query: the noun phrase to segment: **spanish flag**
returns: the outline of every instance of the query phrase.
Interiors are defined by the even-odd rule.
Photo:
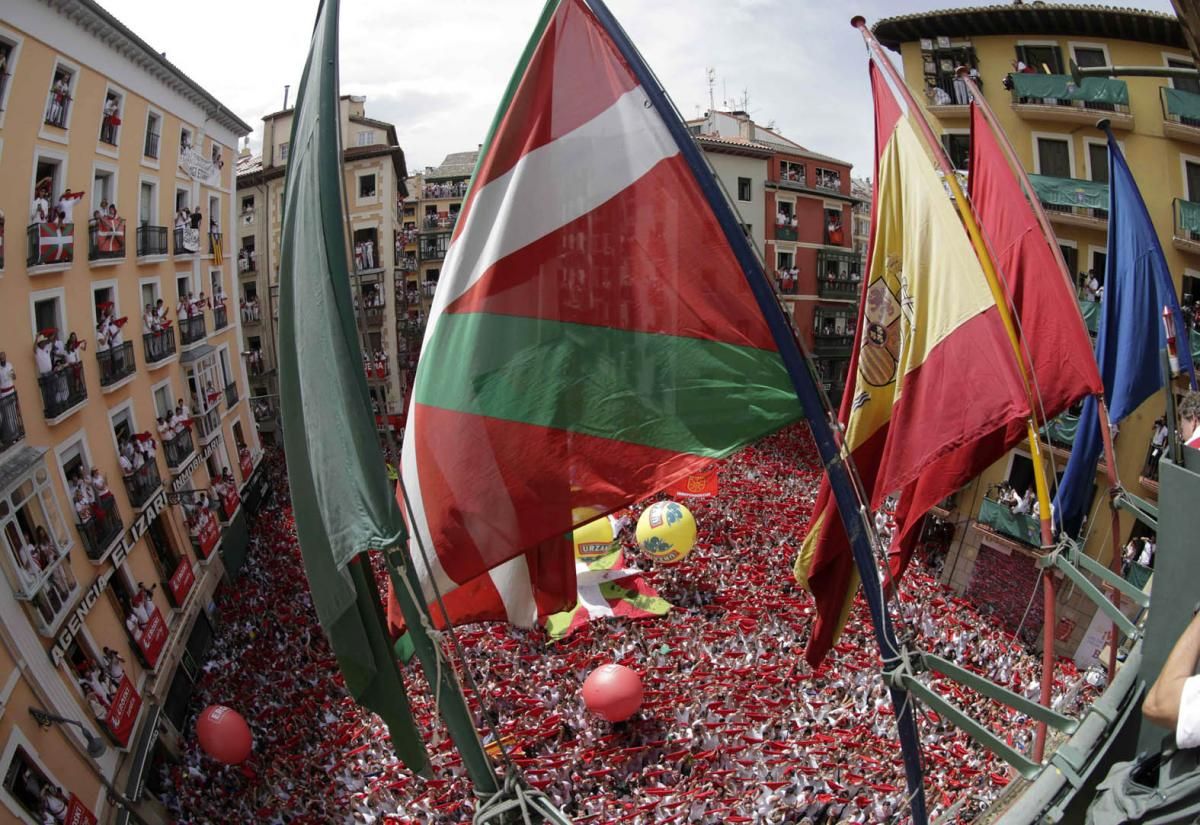
[[[957,212],[922,143],[914,113],[903,113],[879,69],[872,63],[870,73],[875,100],[876,150],[876,186],[867,280],[861,302],[855,353],[839,417],[845,426],[845,446],[853,457],[872,507],[916,480],[926,466],[970,443],[983,439],[1029,417],[1030,411],[1024,381],[982,267]],[[848,541],[826,478],[819,492],[815,517],[794,568],[797,580],[814,594],[818,617],[805,654],[811,666],[817,666],[837,639],[859,584]]]

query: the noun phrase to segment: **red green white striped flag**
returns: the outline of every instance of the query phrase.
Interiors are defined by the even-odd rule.
[[[564,639],[595,618],[619,617],[635,619],[661,617],[670,611],[671,605],[648,584],[637,569],[625,567],[624,552],[619,548],[591,562],[576,560],[577,601],[570,610],[551,615],[545,621],[546,630],[553,640]]]
[[[585,0],[549,1],[511,81],[481,156],[442,270],[417,367],[402,454],[401,473],[413,510],[410,526],[430,554],[428,567],[413,547],[427,599],[436,580],[443,592],[471,584],[476,608],[490,599],[509,622],[532,627],[545,586],[530,571],[528,549],[541,543],[571,565],[570,541],[556,541],[574,527],[576,507],[599,505],[604,513],[626,506],[797,419],[802,414],[772,336],[697,174],[712,175],[689,165],[666,124],[679,115],[656,109],[612,37]],[[574,582],[559,582],[559,610],[575,598]]]

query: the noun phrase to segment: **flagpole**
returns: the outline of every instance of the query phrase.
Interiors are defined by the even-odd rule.
[[[651,105],[658,111],[715,215],[766,321],[808,422],[826,470],[862,581],[886,674],[906,667],[906,653],[897,642],[883,594],[874,554],[878,540],[859,491],[861,486],[851,457],[836,437],[830,422],[833,416],[817,384],[810,365],[750,243],[718,185],[717,181],[666,93],[603,0],[588,0],[589,6],[609,35],[639,82]],[[912,818],[915,825],[927,825],[928,819],[915,710],[909,690],[894,683],[889,685],[902,751]]]
[[[1039,512],[1042,549],[1047,551],[1054,546],[1048,483],[1036,425],[1037,415],[1036,397],[1030,385],[1031,365],[1027,364],[1020,337],[1014,324],[1008,298],[997,271],[989,245],[979,225],[970,202],[963,193],[956,174],[943,146],[934,134],[917,102],[861,16],[855,16],[850,24],[861,32],[871,54],[904,99],[913,118],[948,186],[981,265],[1011,344],[1030,402],[1031,416],[1027,423],[1027,437],[1032,460]],[[1044,620],[1043,666],[1041,703],[1049,708],[1053,673],[1053,640],[1049,622]],[[1052,619],[1056,597],[1052,573],[1042,579],[1047,617]],[[1044,722],[1039,722],[1034,757],[1039,763],[1042,759],[1046,726]]]

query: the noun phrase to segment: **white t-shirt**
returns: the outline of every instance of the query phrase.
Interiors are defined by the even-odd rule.
[[[1182,692],[1177,725],[1175,734],[1176,738],[1176,743],[1179,748],[1194,748],[1200,746],[1200,676],[1194,675],[1186,680]]]
[[[50,349],[47,347],[35,347],[35,362],[39,375],[45,375],[52,372],[52,361]]]

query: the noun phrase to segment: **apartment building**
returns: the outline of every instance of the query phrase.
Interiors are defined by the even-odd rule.
[[[242,362],[233,259],[225,240],[237,219],[234,172],[237,141],[251,128],[93,0],[16,0],[6,4],[0,26],[0,194],[0,251],[0,558],[0,820],[41,825],[48,807],[73,823],[128,822],[127,799],[145,822],[165,821],[156,801],[155,762],[176,751],[189,697],[213,628],[208,606],[218,586],[235,578],[247,552],[246,514],[263,496],[259,446]],[[44,711],[67,722],[34,717]]]

